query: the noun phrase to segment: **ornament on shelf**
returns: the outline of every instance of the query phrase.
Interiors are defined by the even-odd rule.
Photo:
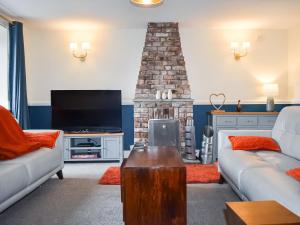
[[[170,101],[173,97],[173,94],[171,89],[168,90],[168,95],[167,96]]]
[[[161,91],[159,90],[157,90],[156,94],[155,98],[156,96],[156,100],[160,100],[161,98]]]
[[[167,95],[165,91],[163,91],[162,95],[162,99],[165,100],[167,99]]]
[[[238,100],[238,105],[237,103],[236,110],[237,112],[241,112],[242,111],[241,100]]]
[[[226,110],[222,110],[220,109],[224,106],[226,99],[226,97],[224,93],[222,93],[216,94],[214,93],[209,96],[209,100],[211,104],[215,110],[212,111],[224,111]]]

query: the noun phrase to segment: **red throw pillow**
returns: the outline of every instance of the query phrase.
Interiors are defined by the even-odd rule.
[[[235,150],[263,150],[280,151],[280,147],[279,146],[275,140],[269,137],[251,136],[230,136],[228,137],[232,145],[232,149]]]
[[[292,169],[287,171],[287,174],[297,180],[300,181],[300,167],[298,168]]]

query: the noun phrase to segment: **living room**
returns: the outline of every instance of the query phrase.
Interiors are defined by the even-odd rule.
[[[300,224],[300,151],[299,147],[300,123],[300,43],[300,2],[292,0],[241,1],[235,0],[222,1],[138,0],[112,1],[91,0],[87,1],[75,0],[71,1],[0,0],[0,225],[105,224],[158,224]]]

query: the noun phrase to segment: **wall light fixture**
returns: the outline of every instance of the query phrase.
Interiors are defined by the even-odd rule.
[[[80,46],[79,48],[79,44],[75,42],[71,42],[70,45],[70,50],[72,51],[73,57],[78,58],[81,62],[85,61],[88,53],[88,51],[90,48],[91,47],[89,42],[82,42],[81,41]]]
[[[235,60],[240,60],[241,57],[244,57],[248,55],[248,50],[249,50],[251,46],[250,42],[246,41],[244,42],[231,42],[231,48],[234,55]]]

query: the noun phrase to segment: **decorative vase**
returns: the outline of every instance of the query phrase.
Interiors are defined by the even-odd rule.
[[[173,94],[171,89],[168,90],[168,95],[167,96],[170,101],[173,97]]]
[[[275,111],[275,107],[274,98],[273,97],[269,97],[267,98],[266,111],[269,112],[274,112]]]
[[[157,90],[156,95],[156,100],[160,100],[161,98],[161,91]]]
[[[167,95],[164,91],[162,94],[162,98],[163,100],[167,99]]]

